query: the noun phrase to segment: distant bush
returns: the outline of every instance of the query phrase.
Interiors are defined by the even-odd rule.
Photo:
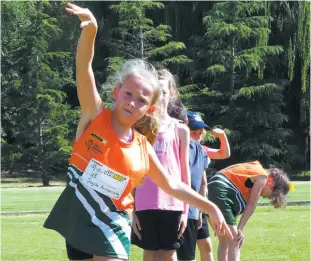
[[[299,172],[295,174],[291,175],[290,179],[296,181],[310,181],[310,171],[303,171]]]

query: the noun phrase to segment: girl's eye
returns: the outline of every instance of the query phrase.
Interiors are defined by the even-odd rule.
[[[140,102],[144,104],[147,102],[143,99],[140,99]]]
[[[125,91],[126,95],[130,96],[132,94],[130,92],[126,92]]]

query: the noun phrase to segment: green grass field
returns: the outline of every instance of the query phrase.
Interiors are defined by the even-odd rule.
[[[19,177],[21,178],[2,178],[1,181],[1,188],[18,188],[37,187],[41,187],[42,185],[42,180],[39,178],[23,177]],[[61,178],[55,178],[50,181],[50,185],[53,186],[64,186],[66,182],[66,176],[65,176],[60,179]]]
[[[249,221],[245,229],[245,244],[242,249],[242,261],[304,261],[309,260],[310,246],[310,206],[288,207],[284,209],[275,210],[268,206],[257,208],[256,212]],[[24,215],[4,216],[1,217],[1,232],[2,236],[1,245],[1,260],[9,261],[30,260],[34,261],[41,260],[67,260],[63,238],[55,232],[44,229],[42,226],[47,214]],[[64,188],[64,182],[60,181],[52,182],[52,187],[41,187],[40,181],[36,180],[14,179],[6,179],[1,183],[2,212],[39,211],[49,211]],[[290,193],[289,200],[310,200],[310,182],[295,182],[295,191]],[[134,246],[132,250],[131,260],[138,261],[142,260],[142,251]],[[213,252],[216,253],[217,240],[212,236],[212,240],[215,247]]]
[[[53,206],[55,202],[60,194],[64,189],[63,185],[62,187],[39,187],[17,188],[1,188],[2,208],[2,212],[9,212],[30,211],[49,211]]]
[[[257,208],[256,212],[250,220],[245,229],[245,244],[242,249],[241,260],[246,261],[305,261],[309,260],[310,244],[310,228],[309,224],[310,216],[310,206],[301,206],[299,207],[289,207],[285,209],[277,210],[273,210],[268,207],[261,207]],[[2,216],[2,222],[1,226],[2,232],[2,249],[1,260],[8,261],[17,261],[26,260],[30,261],[45,260],[54,260],[63,261],[67,260],[65,250],[64,239],[54,231],[44,229],[42,225],[46,217],[45,213],[40,215]],[[134,246],[132,250],[131,260],[138,261],[142,261],[142,251]],[[216,246],[215,237],[212,237],[214,246]],[[213,252],[215,253],[216,247],[215,247]]]
[[[2,212],[8,212],[31,211],[49,211],[52,207],[60,194],[63,190],[65,186],[59,186],[63,183],[57,181],[54,186],[48,187],[41,187],[36,184],[38,183],[32,183],[32,187],[15,187],[22,185],[19,183],[11,183],[2,183],[1,193],[2,203]],[[304,200],[310,200],[310,182],[295,182],[295,190],[292,192],[290,192],[288,197],[289,201]],[[261,202],[265,202],[262,199]],[[10,185],[8,188],[8,184]]]

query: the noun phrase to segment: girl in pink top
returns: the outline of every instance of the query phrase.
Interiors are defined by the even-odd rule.
[[[166,193],[161,189],[147,177],[142,185],[136,188],[135,195],[135,214],[133,214],[133,224],[132,243],[144,249],[144,261],[153,261],[158,259],[168,261],[174,260],[175,250],[180,247],[179,238],[183,233],[187,225],[188,205]],[[168,70],[160,70],[158,73],[162,91],[162,96],[160,100],[160,108],[163,109],[163,117],[154,147],[156,153],[162,165],[168,172],[172,179],[179,180],[190,186],[189,155],[189,150],[190,134],[188,128],[177,120],[170,117],[167,112],[169,102],[175,99],[177,95],[176,84],[173,76]]]

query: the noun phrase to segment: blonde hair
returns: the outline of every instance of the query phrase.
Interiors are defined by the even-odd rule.
[[[157,106],[157,102],[160,96],[161,92],[160,86],[156,69],[151,64],[139,59],[133,59],[131,60],[127,60],[122,66],[120,70],[112,75],[108,78],[106,86],[113,87],[117,86],[121,89],[123,84],[129,77],[133,76],[141,78],[145,84],[151,86],[154,91],[153,97],[151,101],[150,106]],[[143,135],[147,137],[148,141],[152,144],[156,143],[155,142],[159,127],[160,118],[158,109],[156,108],[152,114],[147,114],[145,115],[133,125],[134,129]]]
[[[161,80],[166,80],[168,81],[168,85],[169,89],[173,95],[170,100],[170,102],[174,102],[178,99],[179,95],[179,93],[177,87],[177,81],[176,77],[172,76],[174,75],[166,69],[162,69],[157,71],[158,79]]]
[[[206,135],[207,133],[205,129],[203,128],[200,138],[200,142],[201,142],[205,141]]]

